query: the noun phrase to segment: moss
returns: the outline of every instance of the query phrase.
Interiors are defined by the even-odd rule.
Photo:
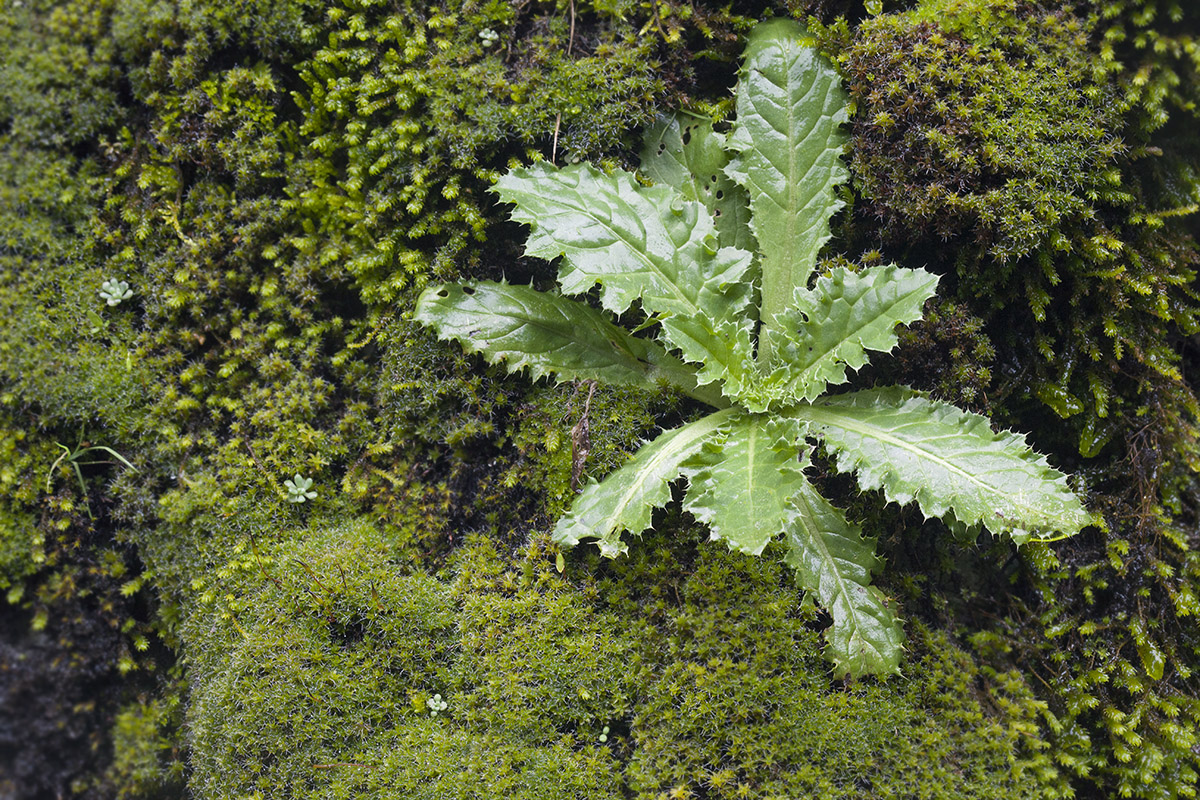
[[[1006,721],[992,720],[984,708],[1006,693],[998,684],[982,681],[978,666],[946,636],[915,626],[906,677],[885,683],[831,684],[820,657],[816,625],[782,577],[780,567],[709,545],[701,549],[680,590],[681,605],[672,612],[667,642],[630,728],[636,747],[628,768],[632,787],[641,798],[704,796],[719,798],[830,797],[930,798],[1041,797],[1046,789],[1031,769],[1039,743],[1035,725],[1018,725],[1015,713]],[[1026,688],[1016,705],[1032,702]]]
[[[937,301],[930,304],[922,320],[902,332],[897,355],[897,368],[915,388],[927,390],[961,407],[985,411],[988,404],[987,393],[992,384],[995,349],[990,339],[985,333],[982,319],[972,314],[967,307],[952,301]]]
[[[638,674],[632,667],[637,646],[618,616],[597,612],[592,604],[549,569],[551,561],[544,549],[535,546],[514,569],[495,572],[496,554],[488,543],[480,541],[466,557],[458,584],[462,638],[458,670],[465,688],[459,713],[466,724],[499,735],[552,743],[568,735],[578,743],[595,744],[603,725],[627,717],[636,695]]]
[[[1183,337],[1196,328],[1195,247],[1183,222],[1195,193],[1194,173],[1178,164],[1196,150],[1173,126],[1190,124],[1189,89],[1167,89],[1170,77],[1193,69],[1182,35],[1188,13],[1151,4],[1097,3],[1074,12],[1011,2],[928,2],[907,13],[876,17],[848,38],[844,58],[858,106],[855,128],[856,168],[869,201],[846,227],[860,247],[900,248],[906,260],[921,257],[954,277],[957,301],[978,318],[995,351],[994,388],[987,395],[998,412],[1032,430],[1040,445],[1074,468],[1109,529],[1006,564],[1011,583],[985,591],[981,597],[1007,597],[1003,617],[990,623],[965,593],[937,589],[939,569],[927,563],[920,594],[951,617],[970,620],[979,654],[999,674],[1020,668],[1039,676],[1052,757],[1083,791],[1147,798],[1190,797],[1196,784],[1194,687],[1196,578],[1192,516],[1197,409]],[[871,233],[872,215],[884,221],[882,237]]]
[[[595,574],[587,563],[572,563],[566,580],[554,570],[553,551],[540,542],[504,558],[486,538],[475,538],[456,554],[453,582],[402,572],[389,560],[394,548],[371,527],[362,523],[315,531],[268,549],[248,549],[197,587],[201,599],[184,627],[197,680],[189,718],[198,796],[429,797],[494,797],[499,790],[518,798],[621,797],[627,785],[639,798],[686,790],[721,797],[823,796],[944,797],[1036,796],[1037,728],[1026,719],[1036,707],[1016,675],[988,680],[945,635],[921,631],[913,680],[831,688],[812,623],[777,568],[716,547],[702,547],[682,588],[673,565],[654,570],[654,553],[684,555],[695,545],[650,545],[651,557]],[[655,614],[620,599],[678,592],[681,603]],[[982,703],[1007,703],[1015,709],[1006,722],[992,719]],[[429,711],[435,693],[448,704],[437,716]]]
[[[388,562],[386,545],[363,525],[347,525],[269,547],[244,550],[209,578],[197,580],[198,602],[185,620],[183,629],[194,674],[189,722],[194,778],[190,787],[201,797],[247,796],[257,792],[275,797],[312,796],[311,784],[328,766],[358,759],[377,734],[418,713],[410,699],[447,687],[455,618],[446,592],[433,581],[399,575]]]
[[[655,1],[507,3],[79,0],[53,7],[27,0],[0,19],[0,269],[2,276],[0,344],[0,571],[17,601],[4,624],[56,626],[81,607],[107,632],[92,670],[113,680],[81,740],[117,757],[76,758],[66,780],[46,767],[46,784],[130,797],[178,791],[184,713],[196,796],[450,797],[771,796],[1065,796],[1077,790],[1173,798],[1194,786],[1196,561],[1188,473],[1196,408],[1186,383],[1195,253],[1182,228],[1197,188],[1188,128],[1195,83],[1190,10],[1155,0],[1107,0],[1083,6],[950,0],[821,29],[824,43],[842,56],[857,103],[854,167],[865,198],[843,222],[839,247],[941,271],[951,292],[889,369],[936,392],[992,410],[1077,466],[1113,519],[1112,534],[1029,557],[928,545],[941,532],[892,510],[869,517],[893,563],[883,582],[913,617],[910,678],[887,684],[830,685],[818,655],[815,619],[775,568],[696,544],[689,521],[666,513],[625,562],[603,565],[572,555],[561,577],[540,534],[569,501],[573,479],[606,473],[653,426],[689,412],[676,398],[546,386],[529,387],[435,342],[407,319],[413,294],[428,280],[469,276],[546,282],[548,266],[521,258],[519,233],[485,192],[496,173],[531,157],[625,163],[644,123],[668,106],[726,113],[739,33],[774,6]],[[71,472],[45,473],[59,449],[82,441],[116,447],[140,472],[99,465],[87,473],[91,521]],[[137,681],[163,660],[160,642],[186,655],[186,669],[156,693]],[[314,478],[317,499],[289,504],[281,482],[298,472]],[[109,276],[130,282],[135,297],[108,308],[96,293]],[[793,11],[862,13],[853,3],[785,3]],[[813,476],[851,505],[854,494],[827,476]],[[435,718],[425,703],[437,692],[451,705]]]
[[[1081,455],[1093,456],[1112,439],[1115,420],[1143,405],[1148,387],[1174,395],[1183,433],[1194,423],[1194,404],[1181,384],[1178,354],[1170,344],[1170,331],[1194,331],[1198,304],[1191,286],[1197,260],[1196,250],[1182,230],[1172,230],[1173,211],[1162,208],[1162,187],[1146,178],[1141,166],[1159,150],[1147,150],[1117,75],[1087,46],[1097,35],[1097,19],[1000,0],[924,3],[910,13],[879,16],[865,23],[842,54],[856,106],[852,163],[858,186],[868,199],[849,229],[873,245],[900,245],[909,259],[930,260],[957,279],[953,291],[1003,336],[1001,358],[1013,378],[1000,391],[1033,397],[1070,422]],[[954,240],[952,249],[938,246],[936,241]],[[1186,434],[1175,441],[1186,450]]]
[[[115,788],[117,798],[159,797],[183,796],[185,788],[183,755],[180,751],[178,731],[181,721],[184,697],[180,687],[176,686],[155,697],[143,697],[132,701],[122,708],[116,716],[113,728],[113,761],[106,774],[108,784]]]
[[[0,48],[6,55],[0,70],[0,126],[13,141],[32,147],[72,146],[88,141],[103,131],[120,113],[117,88],[119,69],[113,48],[105,43],[97,46],[111,17],[113,2],[44,3],[34,0],[7,7],[0,23]]]
[[[1090,31],[1085,21],[1065,13],[1018,13],[1017,1],[924,3],[910,15],[885,15],[866,22],[845,57],[852,95],[857,103],[851,163],[860,189],[874,204],[873,212],[886,222],[903,218],[906,228],[928,225],[935,235],[946,237],[966,231],[974,235],[992,259],[1002,265],[1032,253],[1066,225],[1096,216],[1098,204],[1120,201],[1118,160],[1125,147],[1120,138],[1116,88],[1097,75],[1085,48]]]
[[[1193,35],[1197,20],[1194,6],[1173,0],[1098,0],[1092,4],[1100,19],[1101,36],[1099,54],[1106,68],[1120,75],[1126,101],[1139,110],[1144,131],[1162,127],[1174,116],[1194,117],[1197,111],[1196,78],[1200,63],[1200,52]]]
[[[186,625],[198,677],[189,719],[196,777],[191,784],[201,797],[262,796],[490,797],[500,788],[517,797],[609,797],[619,768],[606,749],[589,740],[621,696],[622,662],[607,620],[589,615],[577,596],[565,591],[529,589],[517,597],[502,588],[516,581],[501,579],[493,586],[476,570],[465,570],[456,590],[430,577],[401,574],[389,560],[390,547],[369,526],[358,524],[323,530],[266,551],[244,553],[201,587],[201,602]],[[496,555],[480,542],[468,559],[493,564]],[[429,703],[436,693],[449,707],[433,716]]]

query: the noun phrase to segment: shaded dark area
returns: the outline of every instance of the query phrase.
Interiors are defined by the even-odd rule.
[[[106,577],[88,577],[85,571],[81,581],[40,611],[36,623],[33,611],[6,605],[0,615],[0,755],[0,795],[13,800],[55,800],[66,796],[90,799],[112,798],[115,790],[109,776],[113,755],[112,733],[121,707],[140,692],[155,691],[158,683],[148,659],[139,671],[128,673],[120,665],[131,656],[131,637],[120,628],[122,620],[146,619],[149,610],[138,598],[126,599],[119,594],[121,582]],[[157,644],[153,653],[159,671],[167,667],[171,655]]]

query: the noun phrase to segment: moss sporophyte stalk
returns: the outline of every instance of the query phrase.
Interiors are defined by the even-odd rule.
[[[603,172],[586,163],[560,168],[544,163],[512,170],[497,181],[494,192],[514,206],[513,219],[531,226],[526,254],[558,261],[559,294],[488,281],[431,286],[419,298],[415,318],[512,372],[528,368],[531,376],[645,387],[669,386],[710,409],[706,416],[660,434],[603,481],[588,484],[553,530],[553,541],[568,547],[594,539],[604,555],[614,557],[629,549],[620,536],[649,529],[654,509],[670,503],[672,481],[687,477],[683,507],[732,548],[757,555],[781,535],[797,581],[833,616],[825,651],[841,675],[885,674],[899,671],[903,635],[895,611],[870,580],[880,566],[871,540],[818,492],[806,475],[816,441],[834,456],[836,468],[899,504],[913,503],[960,534],[985,529],[1021,543],[1069,537],[1093,521],[1062,475],[1028,447],[1021,435],[992,431],[987,419],[899,385],[830,394],[868,361],[867,351],[889,352],[897,343],[896,326],[918,321],[939,280],[927,271],[888,265],[813,273],[848,173],[842,163],[848,103],[837,74],[796,22],[774,21],[758,26],[749,38],[737,92],[737,117],[729,134],[718,133],[711,123],[681,116],[664,119],[647,133],[641,167],[653,186],[624,171]],[[647,319],[631,332],[612,320],[637,305]],[[586,294],[599,284],[600,310],[566,296]],[[655,327],[657,340],[637,335]]]

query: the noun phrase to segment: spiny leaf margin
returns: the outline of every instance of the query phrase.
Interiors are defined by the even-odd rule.
[[[898,672],[904,634],[899,621],[879,589],[870,585],[871,575],[882,566],[874,551],[874,542],[864,538],[860,527],[849,522],[841,511],[828,502],[805,480],[791,501],[792,514],[784,535],[788,548],[784,561],[795,569],[798,583],[816,595],[816,600],[833,616],[833,624],[826,632],[827,654],[839,675],[892,674]]]
[[[510,374],[527,368],[533,381],[551,375],[558,381],[589,380],[654,390],[662,381],[708,404],[722,405],[718,392],[697,388],[696,369],[674,358],[655,342],[638,338],[611,322],[605,314],[583,303],[525,286],[485,281],[429,286],[417,300],[413,319],[435,329],[440,339],[458,341],[466,351],[481,354],[492,364],[503,363]]]
[[[614,313],[622,313],[640,298],[643,309],[660,323],[665,345],[679,349],[685,360],[701,365],[698,376],[702,385],[722,379],[746,362],[738,330],[752,325],[755,318],[749,282],[752,254],[733,248],[718,248],[713,219],[703,204],[688,200],[675,188],[667,185],[641,186],[632,174],[618,170],[607,176],[587,163],[558,168],[542,163],[514,170],[501,177],[492,189],[503,201],[515,204],[512,219],[530,225],[526,254],[550,260],[560,257],[559,282],[565,295],[583,294],[599,283],[601,306]]]
[[[848,136],[842,127],[848,120],[848,100],[835,67],[816,50],[805,28],[792,20],[775,20],[758,26],[749,36],[737,93],[737,118],[729,143],[736,154],[725,172],[748,191],[752,213],[751,227],[761,254],[760,350],[769,355],[773,352],[774,318],[791,303],[795,290],[806,287],[821,248],[831,235],[829,220],[843,205],[835,189],[848,180],[849,173],[841,158]]]
[[[689,481],[683,507],[710,528],[711,538],[724,540],[730,548],[753,555],[760,555],[768,543],[783,532],[789,515],[788,502],[804,481],[798,450],[805,428],[796,420],[741,413],[730,420],[721,439],[712,440],[696,455],[683,464],[682,468]]]
[[[792,414],[811,423],[811,429],[835,455],[838,471],[856,474],[859,484],[866,490],[882,489],[887,499],[902,505],[915,501],[927,518],[950,516],[964,526],[983,525],[995,534],[1008,534],[1018,545],[1030,539],[1054,539],[1072,535],[1093,522],[1062,474],[1028,446],[1023,435],[1005,431],[993,431],[987,418],[932,399],[907,387],[895,386],[848,393],[793,407]]]
[[[653,510],[666,505],[671,499],[669,484],[682,474],[682,464],[715,437],[722,437],[724,428],[740,411],[736,409],[723,409],[684,426],[663,432],[651,442],[643,444],[630,460],[600,482],[591,479],[575,500],[570,511],[559,520],[551,534],[552,541],[562,546],[573,547],[586,539],[595,539],[602,555],[613,558],[629,550],[620,537],[626,531],[638,534],[651,526]]]
[[[641,155],[640,170],[653,181],[675,187],[688,199],[702,202],[713,216],[720,245],[752,251],[756,246],[750,227],[749,199],[744,188],[729,178],[725,171],[730,159],[727,149],[727,137],[715,131],[711,120],[679,113],[659,118],[644,134]]]
[[[822,395],[829,386],[847,382],[847,368],[858,370],[868,362],[866,351],[889,352],[899,343],[895,327],[922,319],[924,303],[935,294],[939,277],[921,269],[907,269],[888,264],[855,272],[839,266],[817,280],[815,287],[796,290],[794,304],[777,317],[779,342],[770,374],[748,382],[736,399],[753,410],[777,409],[801,401],[811,401]]]

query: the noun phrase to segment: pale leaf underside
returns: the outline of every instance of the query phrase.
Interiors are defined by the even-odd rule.
[[[733,409],[726,409],[709,415],[697,421],[663,433],[645,445],[627,462],[600,482],[590,482],[577,497],[570,512],[560,519],[552,533],[553,542],[571,547],[586,539],[594,539],[603,554],[612,557],[627,551],[627,545],[619,538],[624,531],[639,533],[651,526],[653,510],[667,504],[671,498],[669,484],[681,475],[683,462],[701,450],[705,443],[719,436],[724,425],[739,412]]]
[[[887,499],[902,504],[915,500],[927,517],[951,516],[966,527],[981,524],[996,534],[1006,533],[1019,543],[1032,537],[1047,538],[1054,534],[1072,535],[1093,521],[1060,473],[1027,446],[1022,436],[1008,432],[993,432],[986,418],[928,398],[905,387],[888,387],[845,394],[794,407],[792,414],[811,423],[811,428],[836,455],[838,470],[856,473],[863,489],[882,488]]]

